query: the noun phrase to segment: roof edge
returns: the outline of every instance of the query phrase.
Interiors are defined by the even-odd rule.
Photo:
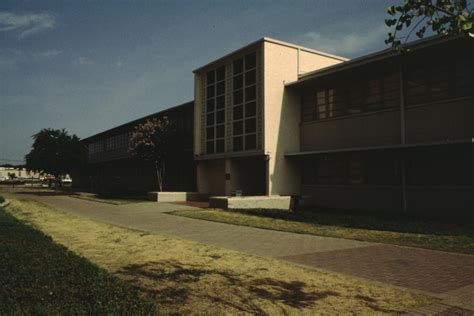
[[[349,60],[345,62],[333,65],[302,74],[301,74],[297,80],[285,84],[285,86],[297,86],[302,83],[318,77],[359,66],[376,61],[385,59],[396,56],[401,54],[401,52],[393,48],[389,48],[378,51]],[[460,36],[441,36],[435,35],[430,37],[413,41],[402,46],[414,50],[439,44],[460,38]]]
[[[170,107],[159,111],[130,121],[111,128],[98,133],[92,135],[85,138],[81,139],[81,141],[87,141],[100,135],[120,128],[130,124],[132,124],[145,119],[152,117],[161,113],[167,111],[180,107],[188,105],[195,102],[194,101],[194,100],[177,105],[173,106]]]
[[[335,59],[342,61],[348,61],[349,59],[339,56],[319,51],[309,48],[297,45],[267,37],[262,37],[257,40],[250,43],[229,53],[214,60],[194,70],[193,69],[193,73],[197,73],[210,66],[216,63],[220,62],[249,48],[260,43],[267,42],[276,44],[308,52]]]

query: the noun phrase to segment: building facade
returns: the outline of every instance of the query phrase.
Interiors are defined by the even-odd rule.
[[[385,212],[405,212],[433,215],[449,210],[452,216],[472,216],[474,208],[474,143],[474,41],[470,39],[437,37],[412,43],[403,51],[387,50],[349,61],[342,58],[265,38],[196,70],[195,75],[195,120],[194,151],[197,162],[198,191],[215,195],[229,195],[239,189],[245,195],[299,195],[304,204],[327,208],[371,210]]]
[[[74,186],[88,189],[103,194],[141,194],[151,191],[157,190],[156,171],[151,163],[132,156],[129,151],[130,141],[134,127],[148,119],[167,117],[176,129],[176,136],[174,149],[169,154],[168,160],[165,164],[166,168],[163,183],[164,189],[168,191],[196,191],[195,164],[193,158],[193,130],[194,106],[192,101],[139,119],[81,140],[88,147],[88,168],[80,175],[73,176]]]
[[[195,82],[194,101],[106,131],[83,140],[89,149],[89,176],[81,178],[100,191],[120,191],[128,187],[142,192],[154,189],[154,172],[145,162],[136,160],[127,153],[128,143],[133,126],[150,117],[167,116],[174,119],[180,127],[181,142],[169,162],[164,187],[166,191],[196,191],[211,195],[285,195],[297,196],[302,204],[315,207],[429,215],[474,216],[474,40],[465,38],[433,37],[411,43],[400,51],[389,49],[351,60],[268,38],[263,38],[199,68],[194,71]]]
[[[197,178],[199,191],[216,195],[230,195],[239,189],[245,195],[282,195],[297,194],[299,185],[298,172],[295,165],[283,156],[285,152],[298,150],[300,110],[295,106],[291,107],[286,104],[297,104],[299,95],[286,92],[285,84],[297,80],[299,75],[312,70],[333,65],[346,60],[342,58],[267,38],[266,37],[200,68],[195,71],[195,120],[194,151],[197,162]]]

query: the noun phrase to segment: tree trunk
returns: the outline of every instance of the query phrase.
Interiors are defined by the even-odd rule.
[[[157,175],[158,189],[159,192],[162,192],[163,188],[163,182],[162,171],[160,163],[157,161],[156,160],[155,165]]]

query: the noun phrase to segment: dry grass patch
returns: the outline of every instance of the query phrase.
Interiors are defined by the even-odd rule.
[[[34,202],[13,200],[8,211],[16,217],[37,227],[50,236],[57,242],[133,284],[156,301],[159,310],[164,313],[209,314],[219,313],[300,314],[370,314],[399,313],[418,306],[430,303],[433,299],[386,286],[381,286],[332,273],[307,269],[276,260],[257,257],[230,250],[226,250],[168,236],[147,233],[96,222],[64,213]]]

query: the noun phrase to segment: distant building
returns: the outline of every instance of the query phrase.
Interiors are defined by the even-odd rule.
[[[193,102],[189,102],[136,120],[135,120],[84,139],[82,141],[88,148],[88,170],[79,176],[73,176],[74,186],[93,190],[101,193],[114,194],[123,194],[144,193],[157,189],[156,174],[151,163],[132,156],[129,152],[130,140],[134,127],[150,118],[160,118],[166,116],[174,125],[176,129],[178,142],[176,151],[170,153],[166,166],[164,181],[164,188],[168,191],[196,191],[195,168],[192,151],[193,137]]]
[[[23,179],[33,178],[38,179],[41,177],[41,174],[33,171],[29,172],[24,168],[20,167],[0,167],[0,181],[10,179],[9,174],[15,174],[16,178]]]

